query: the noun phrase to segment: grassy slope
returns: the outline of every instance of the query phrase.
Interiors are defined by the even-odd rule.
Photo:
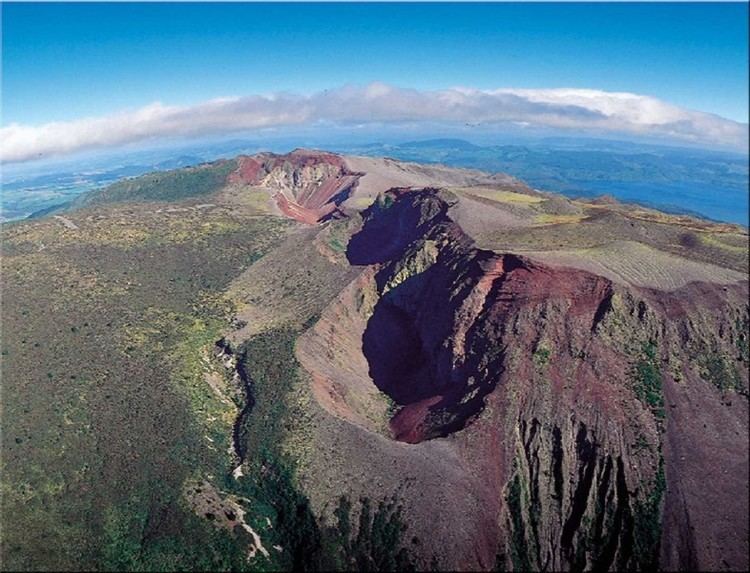
[[[3,569],[103,569],[237,568],[245,562],[230,537],[190,514],[179,497],[183,481],[197,472],[225,470],[228,434],[212,420],[223,407],[200,379],[199,353],[226,328],[229,308],[217,295],[241,270],[273,246],[290,224],[280,219],[229,213],[221,209],[193,211],[171,215],[153,213],[150,206],[138,206],[71,213],[79,229],[68,229],[52,218],[3,228],[3,339],[2,545]]]
[[[169,171],[151,173],[133,178],[124,179],[97,191],[82,195],[74,202],[74,206],[136,201],[176,201],[192,197],[204,196],[223,188],[227,177],[236,167],[236,160],[221,160],[212,163]]]
[[[289,326],[267,325],[241,347],[242,364],[253,378],[255,407],[242,428],[249,455],[244,478],[232,480],[227,453],[236,411],[218,399],[204,382],[202,356],[227,329],[234,303],[221,294],[241,271],[275,246],[290,223],[234,201],[228,210],[219,195],[206,195],[218,208],[196,209],[187,201],[156,209],[146,201],[188,198],[211,191],[217,171],[224,180],[226,164],[185,183],[182,172],[146,176],[118,183],[81,201],[92,206],[65,215],[78,229],[50,217],[3,228],[3,478],[2,537],[3,569],[212,570],[318,568],[409,568],[410,560],[399,544],[403,528],[396,502],[341,499],[335,524],[319,523],[295,483],[295,457],[281,450],[289,422],[305,419],[290,394],[298,376],[293,350],[296,337],[349,278],[351,271],[319,254],[309,233],[281,242],[284,247],[242,280],[260,286],[265,303],[289,306]],[[238,539],[190,512],[181,493],[187,479],[204,478],[250,504],[246,522],[262,534],[265,546],[280,545],[285,550],[247,562]]]

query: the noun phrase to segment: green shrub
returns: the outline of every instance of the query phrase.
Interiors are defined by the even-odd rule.
[[[666,482],[664,466],[664,458],[660,454],[658,470],[645,501],[635,503],[633,511],[634,528],[633,533],[633,556],[637,564],[637,570],[649,571],[655,571],[658,567],[662,525],[661,520],[661,510],[662,500],[666,487]]]
[[[642,354],[635,366],[633,385],[634,392],[639,400],[652,411],[656,418],[660,420],[665,417],[664,403],[661,374],[657,354],[657,347],[652,341],[643,346]]]

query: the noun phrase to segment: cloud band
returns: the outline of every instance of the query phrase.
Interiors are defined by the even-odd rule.
[[[193,137],[273,127],[311,125],[328,122],[339,124],[422,122],[466,122],[488,124],[514,123],[544,128],[580,130],[659,137],[699,144],[725,146],[747,150],[748,125],[707,113],[689,110],[644,95],[577,89],[550,89],[546,90],[514,89],[483,90],[464,88],[429,91],[399,88],[379,83],[364,86],[347,86],[306,96],[289,94],[261,95],[216,99],[191,106],[171,106],[155,103],[136,110],[105,116],[33,126],[12,124],[0,128],[0,161],[18,162],[169,137]]]

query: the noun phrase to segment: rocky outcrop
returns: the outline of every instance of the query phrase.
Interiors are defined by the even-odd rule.
[[[338,206],[347,199],[362,174],[353,172],[348,169],[342,157],[330,153],[301,150],[296,150],[286,155],[266,153],[250,156],[242,156],[237,159],[237,169],[229,175],[227,182],[231,184],[263,187],[271,192],[278,207],[285,215],[305,223],[313,224],[331,217],[338,213]]]
[[[300,362],[312,372],[320,405],[339,418],[410,444],[449,437],[473,475],[496,497],[486,505],[497,526],[494,545],[484,540],[475,550],[481,564],[494,554],[497,566],[515,570],[653,569],[659,565],[743,568],[747,565],[747,534],[734,537],[734,546],[720,540],[721,530],[697,489],[709,489],[711,502],[747,508],[747,468],[735,462],[747,458],[747,449],[736,436],[700,436],[693,418],[684,411],[703,392],[712,412],[733,427],[747,429],[747,282],[730,285],[694,283],[672,292],[627,287],[583,270],[546,266],[519,256],[478,249],[451,217],[452,195],[434,190],[394,189],[384,194],[364,213],[362,229],[352,237],[346,252],[351,263],[368,267],[299,343]],[[689,436],[713,466],[685,461]],[[342,357],[341,343],[357,354],[356,341],[361,339],[361,356],[356,362]],[[370,386],[363,372],[343,374],[347,364],[366,363]],[[747,532],[741,509],[725,522]],[[325,349],[333,358],[324,367],[310,357]],[[377,395],[386,396],[390,406],[372,414]],[[695,479],[698,467],[715,479],[708,483]],[[380,415],[388,417],[385,428],[375,422]],[[719,447],[723,438],[733,447]]]

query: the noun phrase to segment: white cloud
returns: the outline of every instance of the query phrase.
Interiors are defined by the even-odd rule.
[[[216,99],[191,106],[170,106],[154,103],[139,109],[110,115],[35,126],[12,124],[0,128],[0,161],[17,162],[168,137],[209,135],[264,128],[327,123],[358,125],[372,123],[466,122],[487,124],[504,123],[525,126],[593,131],[661,137],[708,145],[721,145],[747,149],[748,125],[707,113],[689,110],[644,95],[577,89],[507,89],[483,90],[460,88],[432,91],[398,88],[379,83],[374,83],[363,87],[347,86],[304,96],[290,94],[258,95]]]

